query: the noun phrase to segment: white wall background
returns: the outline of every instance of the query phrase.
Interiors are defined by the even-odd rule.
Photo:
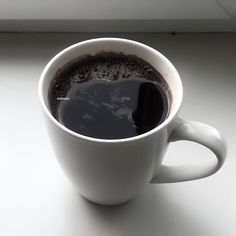
[[[99,31],[133,31],[131,32],[150,31],[236,31],[236,0],[46,0],[17,0],[13,1],[5,0],[0,0],[0,30],[3,31]]]

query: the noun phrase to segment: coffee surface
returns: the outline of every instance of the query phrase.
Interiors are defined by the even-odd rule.
[[[157,71],[148,63],[135,56],[118,53],[108,52],[102,52],[92,56],[83,56],[68,64],[63,68],[57,72],[50,85],[49,94],[49,103],[52,115],[62,124],[68,128],[76,132],[90,137],[106,139],[115,139],[126,138],[142,134],[154,128],[164,121],[168,114],[169,105],[168,96],[168,86],[158,71]]]

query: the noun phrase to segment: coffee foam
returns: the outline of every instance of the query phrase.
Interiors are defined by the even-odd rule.
[[[157,77],[153,75],[157,72],[150,65],[146,64],[148,65],[143,66],[143,61],[135,56],[120,54],[111,53],[107,52],[102,52],[99,54],[95,55],[95,57],[87,55],[78,59],[74,62],[69,64],[76,64],[80,63],[80,67],[76,69],[73,75],[71,82],[74,83],[80,83],[90,79],[102,79],[114,81],[120,79],[133,79],[131,78],[140,79],[148,79],[154,81]],[[99,55],[99,60],[97,59]],[[157,76],[160,77],[160,75]]]

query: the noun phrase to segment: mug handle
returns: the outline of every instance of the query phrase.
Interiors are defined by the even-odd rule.
[[[186,181],[198,179],[206,177],[213,174],[219,170],[222,166],[225,160],[227,151],[225,142],[218,130],[210,126],[200,122],[184,120],[185,119],[177,118],[177,123],[175,127],[171,133],[169,138],[169,142],[173,142],[181,140],[186,140],[193,141],[202,145],[210,149],[214,153],[216,157],[206,161],[206,162],[193,165],[185,165],[171,166],[161,165],[156,174],[151,181],[151,183],[166,183]]]

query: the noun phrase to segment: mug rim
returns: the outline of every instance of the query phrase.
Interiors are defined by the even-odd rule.
[[[183,88],[181,79],[178,72],[172,63],[161,53],[155,49],[143,43],[128,39],[112,37],[103,37],[99,38],[95,38],[82,41],[71,45],[62,50],[58,53],[47,63],[42,72],[40,76],[38,88],[38,94],[41,106],[49,119],[58,127],[65,132],[75,137],[86,141],[90,141],[98,143],[116,143],[136,141],[142,139],[151,135],[159,131],[168,125],[174,118],[177,115],[182,103],[183,95]],[[174,71],[179,91],[179,97],[171,97],[177,101],[173,111],[171,111],[166,119],[160,124],[154,128],[142,134],[126,138],[116,139],[104,139],[96,138],[77,133],[77,132],[73,131],[66,127],[57,120],[51,113],[45,103],[45,100],[43,94],[43,84],[47,74],[50,68],[55,62],[59,58],[63,56],[67,52],[88,43],[95,43],[98,41],[119,41],[125,43],[129,43],[134,44],[139,47],[143,47],[151,51],[156,54]]]

